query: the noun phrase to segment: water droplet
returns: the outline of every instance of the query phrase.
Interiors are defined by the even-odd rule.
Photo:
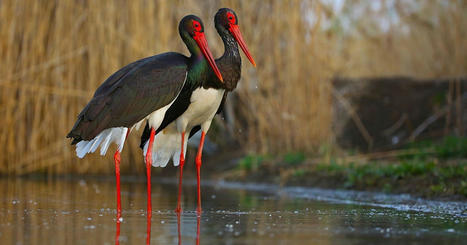
[[[86,181],[84,180],[80,180],[79,183],[79,185],[83,187],[84,186],[86,186]]]

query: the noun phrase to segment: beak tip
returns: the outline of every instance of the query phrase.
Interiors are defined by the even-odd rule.
[[[252,65],[256,68],[256,62],[252,59],[254,58],[251,58],[249,59]]]

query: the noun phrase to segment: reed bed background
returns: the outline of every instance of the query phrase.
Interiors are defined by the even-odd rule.
[[[91,97],[95,89],[111,74],[124,65],[140,58],[167,51],[187,52],[178,34],[178,21],[186,14],[196,14],[204,20],[208,41],[216,58],[223,53],[222,43],[213,26],[213,16],[220,7],[229,7],[236,10],[244,37],[258,65],[255,70],[244,58],[241,82],[237,91],[236,110],[239,114],[235,137],[243,142],[248,151],[277,153],[291,151],[316,152],[320,145],[332,143],[331,114],[332,88],[329,83],[335,76],[362,77],[401,75],[429,78],[461,76],[467,74],[467,1],[337,1],[343,4],[326,1],[213,1],[176,0],[172,1],[84,1],[72,0],[50,1],[26,0],[8,0],[0,2],[0,151],[0,174],[22,174],[39,171],[51,174],[72,172],[79,173],[113,173],[112,158],[89,155],[82,160],[77,159],[65,135],[72,127],[77,115]],[[122,172],[127,173],[143,168],[141,153],[137,147],[140,131],[131,135],[122,155]]]

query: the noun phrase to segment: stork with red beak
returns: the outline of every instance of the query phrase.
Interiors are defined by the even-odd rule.
[[[200,172],[202,152],[205,136],[210,127],[213,117],[220,108],[222,102],[224,102],[228,91],[235,89],[240,78],[241,72],[241,59],[238,47],[239,44],[247,57],[254,66],[256,65],[244,41],[238,25],[238,19],[236,14],[233,10],[226,8],[221,8],[215,16],[215,26],[223,41],[225,49],[224,53],[216,62],[224,79],[222,82],[210,69],[207,76],[197,76],[198,79],[196,85],[191,87],[185,86],[180,95],[170,107],[167,111],[164,119],[158,130],[150,130],[147,125],[141,139],[141,146],[147,159],[147,153],[152,146],[154,151],[153,160],[153,166],[158,167],[165,167],[171,157],[175,166],[179,166],[180,171],[179,178],[179,193],[178,198],[177,211],[181,212],[181,198],[183,169],[185,161],[185,154],[187,141],[185,137],[186,132],[195,132],[201,128],[201,137],[196,158],[198,203],[198,212],[201,212]],[[156,143],[152,145],[152,138],[156,137]]]
[[[76,123],[67,136],[73,139],[72,144],[76,144],[76,152],[78,157],[82,158],[88,153],[95,152],[100,145],[100,155],[105,155],[111,143],[116,143],[118,148],[114,156],[116,175],[117,201],[117,217],[121,218],[120,171],[120,155],[129,132],[134,128],[138,128],[146,119],[149,126],[153,131],[161,126],[168,111],[184,93],[184,88],[196,86],[200,77],[206,77],[214,74],[218,81],[223,81],[221,74],[209,49],[204,33],[204,28],[201,19],[193,15],[187,15],[179,22],[179,34],[190,52],[191,56],[187,57],[179,53],[169,52],[145,58],[134,62],[122,68],[109,77],[96,91],[93,97],[78,116]],[[150,150],[146,156],[148,199],[148,214],[151,215],[151,189],[150,180],[152,159]]]

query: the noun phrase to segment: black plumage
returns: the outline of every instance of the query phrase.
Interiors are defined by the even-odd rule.
[[[131,127],[155,111],[174,101],[179,94],[183,98],[200,82],[199,76],[208,76],[212,73],[218,79],[216,75],[208,65],[208,57],[213,60],[204,38],[204,29],[201,19],[193,15],[188,15],[181,20],[179,26],[179,33],[191,54],[191,58],[178,53],[169,52],[141,59],[125,66],[112,75],[97,89],[93,97],[78,116],[76,123],[66,137],[73,138],[72,145],[83,140],[87,141],[92,139],[105,129],[116,127]]]
[[[225,83],[219,83],[219,81],[212,71],[209,72],[209,77],[198,84],[198,86],[189,88],[186,84],[181,93],[175,102],[171,106],[166,113],[163,121],[159,128],[156,130],[156,134],[162,131],[162,130],[186,111],[190,103],[190,98],[193,91],[198,87],[219,89],[221,88],[225,90],[222,101],[217,111],[218,115],[221,112],[227,97],[227,93],[235,89],[241,76],[241,58],[238,47],[237,41],[228,29],[229,21],[227,13],[232,13],[235,17],[235,23],[238,24],[234,10],[223,8],[216,13],[214,20],[216,29],[222,39],[224,46],[224,53],[220,58],[216,59],[216,64],[221,72]],[[149,138],[150,134],[150,129],[147,123],[141,137],[140,146],[143,150],[145,144]],[[199,125],[190,130],[189,138],[201,129]]]
[[[154,111],[168,104],[174,100],[183,86],[187,71],[187,66],[188,58],[180,54],[171,52],[149,57],[130,64],[122,68],[107,79],[96,91],[93,97],[79,115],[77,120],[73,128],[67,136],[73,138],[72,145],[82,140],[91,140],[103,130],[108,128],[117,127],[130,127],[141,120]]]

